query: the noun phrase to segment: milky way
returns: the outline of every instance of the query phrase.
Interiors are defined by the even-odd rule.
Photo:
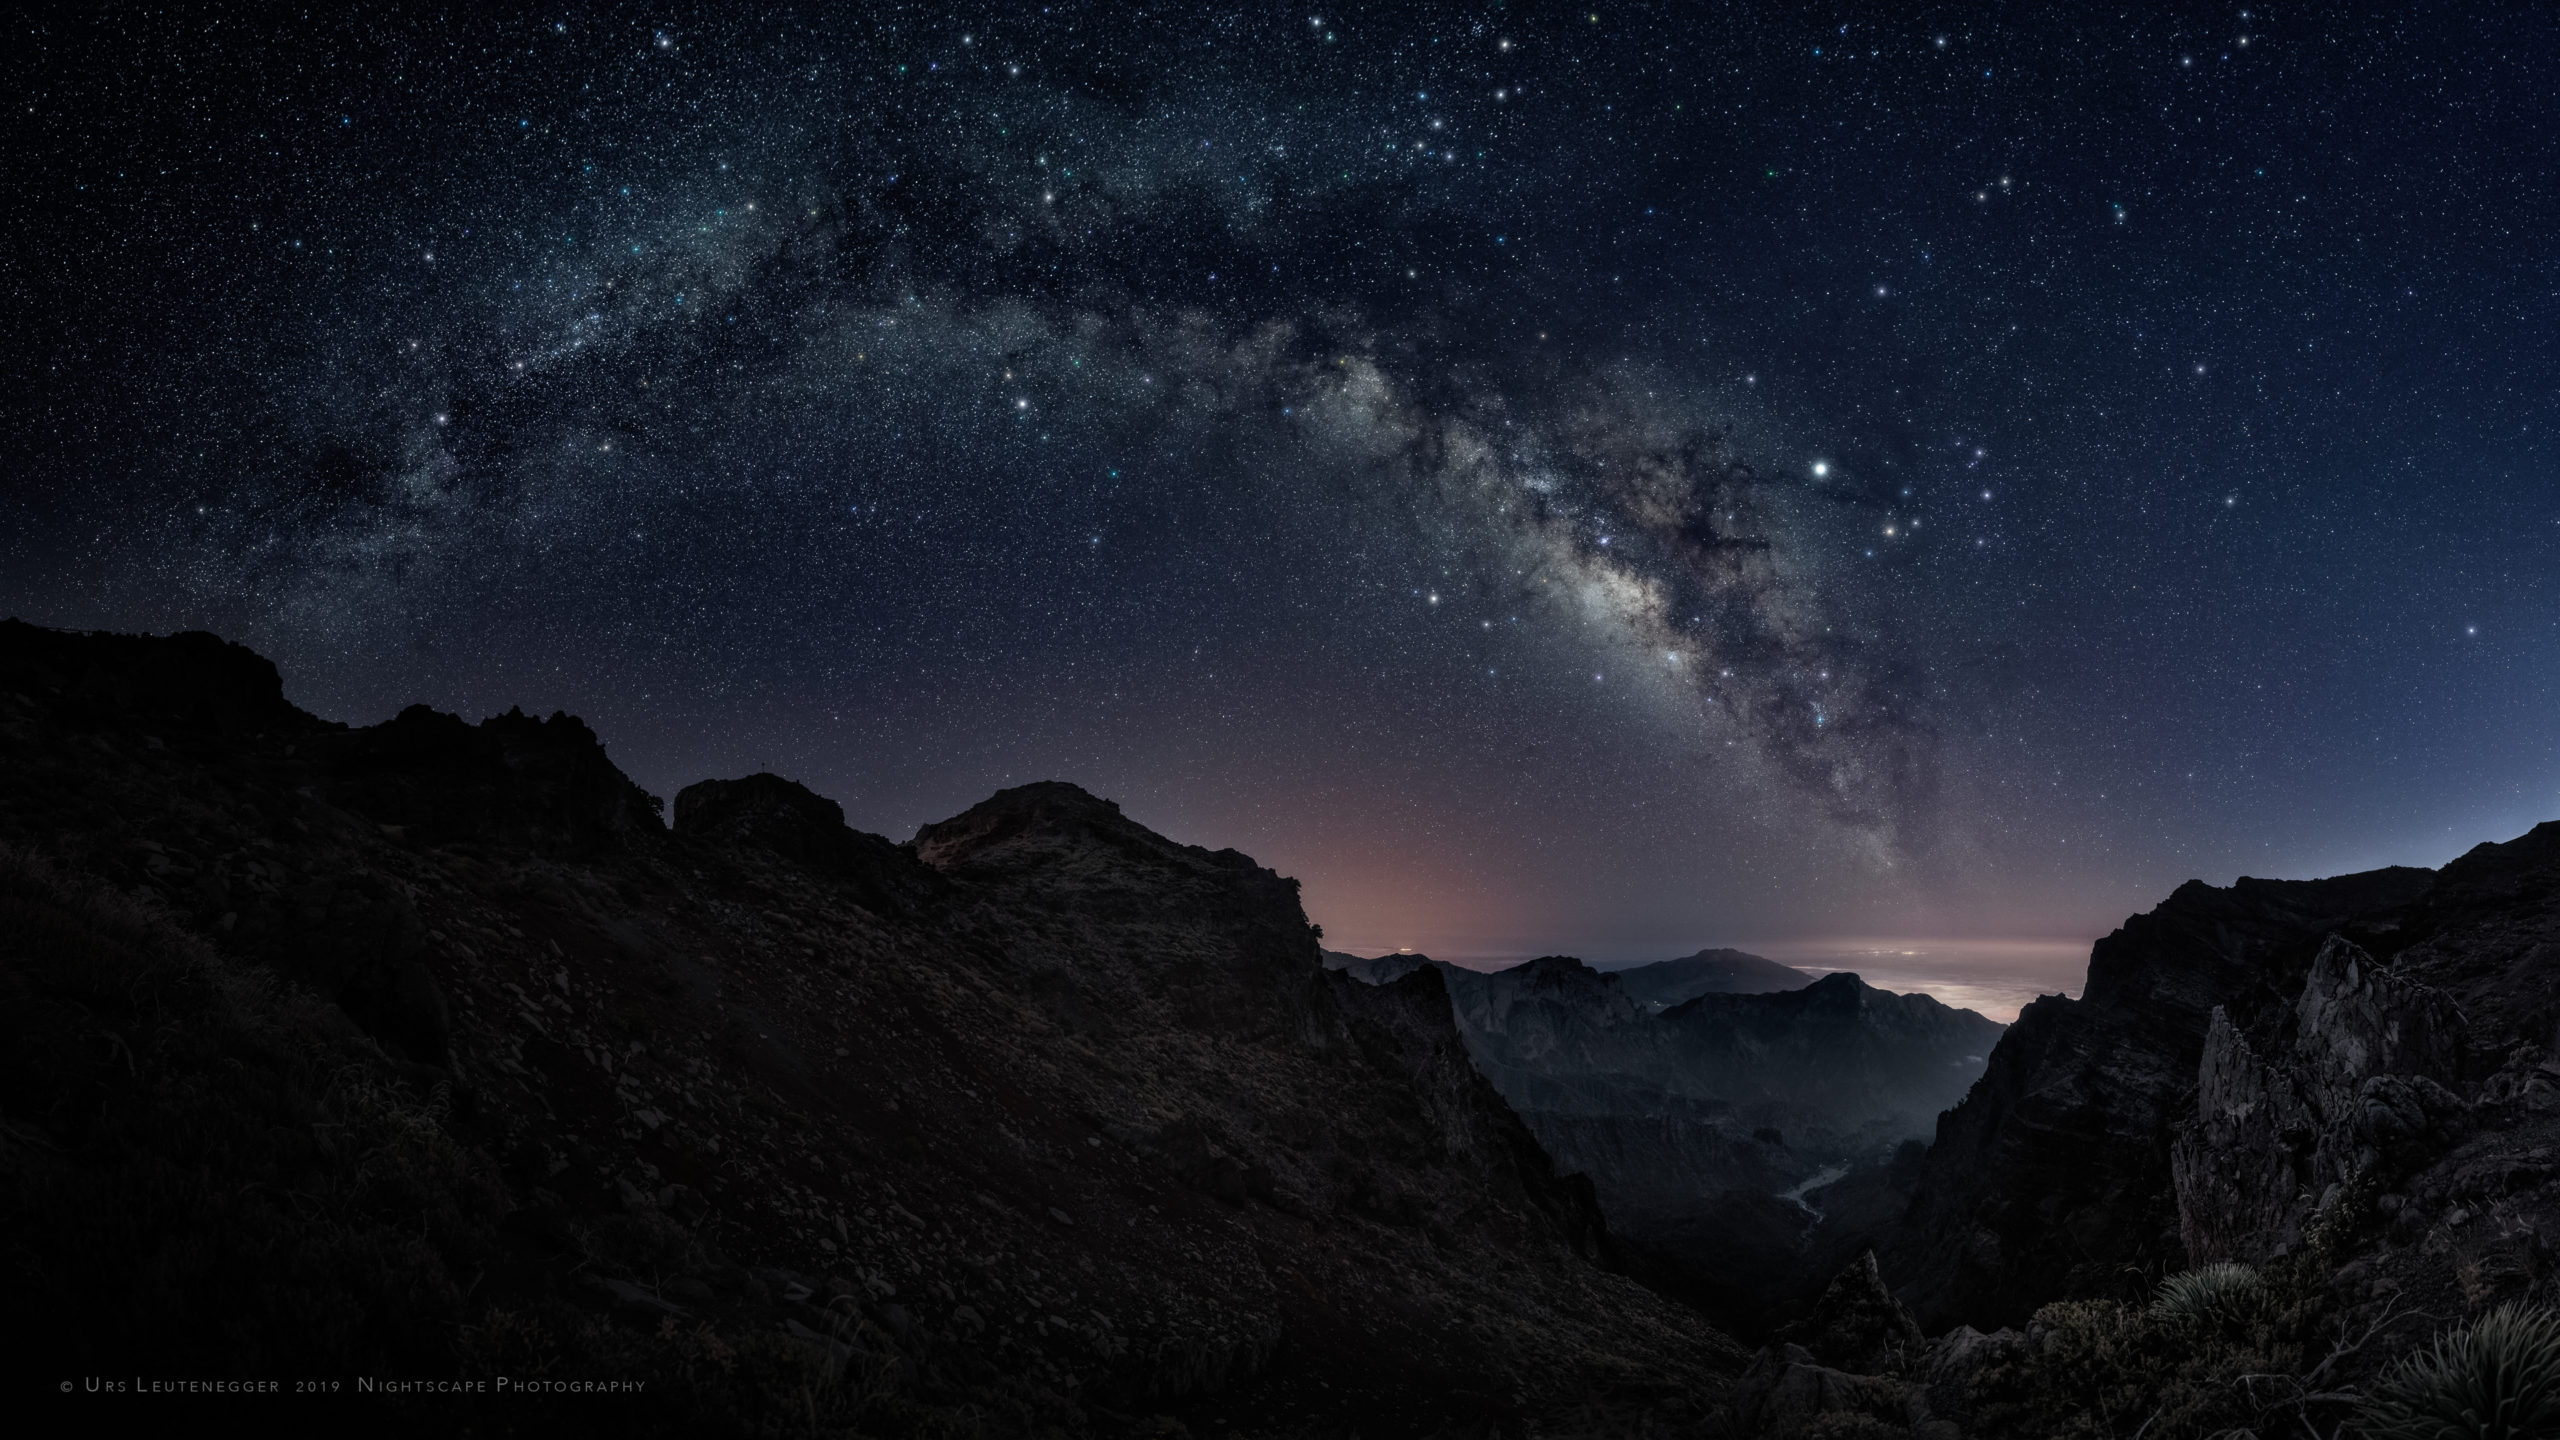
[[[21,57],[10,235],[26,325],[9,345],[14,506],[0,605],[49,624],[219,628],[275,654],[304,703],[358,721],[406,703],[580,710],[651,787],[766,765],[805,777],[895,835],[1011,781],[1077,778],[1192,839],[1241,845],[1310,880],[1310,906],[1369,941],[1610,951],[1765,934],[2069,932],[2186,877],[2436,857],[2560,802],[2536,717],[2552,692],[2551,294],[2512,247],[2552,199],[2523,75],[2555,46],[2546,24],[2483,56],[2412,20],[2346,30],[2221,10],[2087,26],[1701,20],[1689,12],[1135,13],[1058,7],[991,14],[711,12],[644,25],[582,13],[266,29],[242,19],[41,30]],[[2456,76],[2474,98],[2456,115],[2405,103]]]

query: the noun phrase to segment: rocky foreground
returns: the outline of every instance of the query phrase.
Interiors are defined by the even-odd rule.
[[[910,1434],[1704,1434],[1746,1357],[1696,1317],[1619,1275],[1588,1183],[1558,1178],[1545,1152],[1467,1059],[1436,972],[1376,988],[1324,970],[1293,884],[1236,853],[1173,844],[1070,785],[1013,789],[900,845],[846,829],[837,806],[772,775],[700,784],[676,797],[672,829],[578,720],[509,714],[475,725],[418,707],[370,729],[326,723],[287,704],[272,665],[210,636],[84,637],[0,622],[0,1202],[15,1305],[48,1321],[17,1358],[26,1372],[648,1381],[641,1402],[409,1399],[376,1417],[429,1429],[533,1430],[610,1418],[614,1430]]]
[[[552,1396],[416,1393],[367,1402],[362,1424],[408,1431],[933,1435],[2222,1437],[2350,1434],[2429,1337],[2552,1293],[2560,1207],[2560,824],[2428,870],[2182,889],[2096,946],[2084,998],[2030,1005],[1932,1136],[1811,1192],[1821,1223],[1765,1239],[1787,1275],[1833,1277],[1753,1355],[1630,1276],[1587,1181],[1563,1177],[1461,1040],[1469,1004],[1427,963],[1329,973],[1290,883],[1237,854],[1173,844],[1070,785],[1013,789],[900,845],[847,829],[836,806],[773,775],[699,784],[676,797],[673,829],[573,718],[463,720],[423,709],[355,730],[295,710],[266,661],[210,636],[76,636],[0,621],[0,1229],[24,1375],[541,1384]],[[1637,1018],[1741,1026],[1772,1054],[1875,1002],[1839,979],[1772,996],[1710,994]],[[1505,1034],[1600,1043],[1544,1009],[1593,978],[1567,961],[1515,975]],[[1923,1010],[1862,1062],[1893,1091],[1907,1061],[1964,1026]],[[1689,1222],[1747,1251],[1750,1219],[1706,1207]]]
[[[1826,1350],[1819,1325],[1761,1356],[1736,1394],[1745,1433],[1962,1435],[2340,1435],[2368,1423],[2398,1361],[2510,1304],[2552,1306],[2560,1219],[2560,823],[2477,848],[2438,871],[2396,868],[2323,880],[2189,884],[2096,945],[2082,999],[2040,998],[2003,1036],[1980,1083],[1941,1121],[1927,1150],[1833,1187],[1808,1260],[1819,1265],[1875,1246],[1881,1270],[1853,1262],[1824,1305],[1857,1318]],[[2560,1407],[2545,1388],[2499,1428],[2479,1420],[2366,1433],[2450,1436],[2560,1434]],[[2560,1372],[2560,1350],[2509,1356],[2509,1383],[2536,1365]],[[2487,1405],[2477,1389],[2450,1393],[2448,1414]]]

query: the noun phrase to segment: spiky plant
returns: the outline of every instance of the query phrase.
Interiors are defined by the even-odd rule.
[[[2217,1262],[2171,1277],[2161,1284],[2149,1310],[2152,1319],[2169,1322],[2200,1322],[2259,1292],[2260,1276],[2248,1266],[2230,1262]]]
[[[2429,1347],[2405,1358],[2380,1379],[2359,1420],[2359,1433],[2371,1440],[2543,1440],[2560,1436],[2560,1314],[2538,1306],[2504,1304],[2474,1324],[2439,1335]]]

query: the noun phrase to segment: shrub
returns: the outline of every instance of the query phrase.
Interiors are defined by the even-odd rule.
[[[2198,1323],[2233,1313],[2259,1297],[2263,1289],[2259,1275],[2248,1266],[2220,1261],[2169,1278],[2161,1284],[2147,1312],[2153,1320],[2166,1323]]]
[[[2510,1303],[2496,1309],[2476,1323],[2438,1336],[2431,1346],[2404,1359],[2381,1378],[2359,1421],[2359,1432],[2371,1440],[2539,1440],[2560,1435],[2560,1315],[2541,1307]]]

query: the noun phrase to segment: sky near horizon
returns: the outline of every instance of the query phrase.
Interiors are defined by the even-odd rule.
[[[1238,848],[1304,883],[1309,912],[1342,948],[1628,961],[1728,943],[1812,965],[1864,953],[1994,1003],[2077,985],[2088,942],[2182,883],[2436,863],[2560,813],[2559,289],[2552,12],[2191,7],[1964,14],[1855,6],[1805,15],[1486,4],[1386,9],[711,7],[639,23],[582,9],[326,20],[107,12],[31,19],[11,56],[5,242],[16,322],[0,338],[0,612],[63,627],[215,630],[275,657],[298,704],[361,724],[420,700],[476,718],[513,706],[580,713],[648,789],[770,768],[841,801],[854,824],[901,838],[1009,783],[1072,779],[1180,840]]]

